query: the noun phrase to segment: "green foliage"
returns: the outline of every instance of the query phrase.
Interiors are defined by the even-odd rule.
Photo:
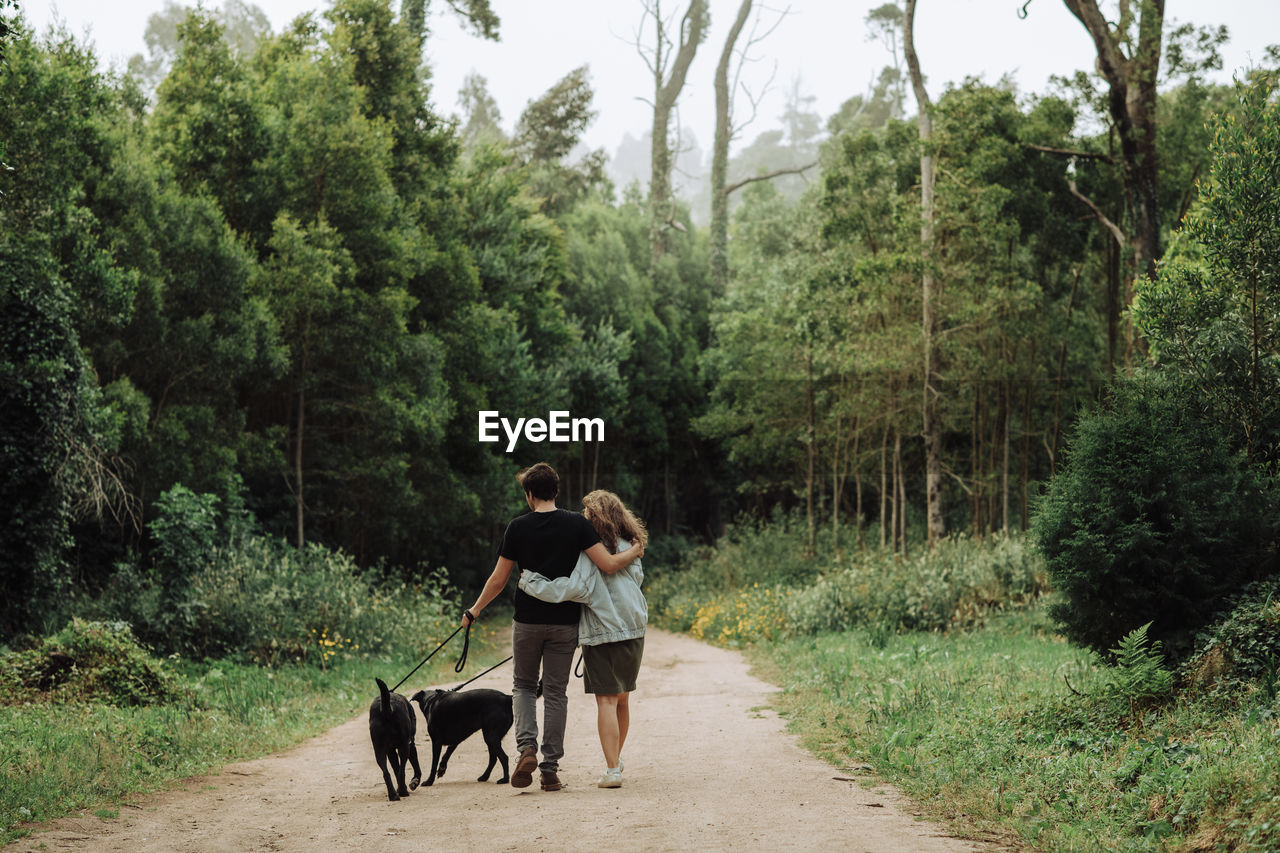
[[[864,627],[883,641],[898,632],[959,630],[980,624],[996,613],[1034,602],[1047,591],[1047,576],[1037,552],[1021,537],[995,537],[987,543],[958,537],[947,538],[935,550],[904,558],[874,549],[831,556],[829,531],[819,537],[818,557],[804,557],[806,531],[801,519],[794,517],[763,526],[740,523],[713,548],[690,553],[684,570],[658,570],[647,591],[652,621],[673,630],[687,631],[694,636],[734,645]]]
[[[1147,623],[1128,633],[1111,652],[1115,664],[1108,670],[1105,694],[1126,703],[1134,710],[1145,704],[1168,697],[1173,685],[1173,673],[1164,666],[1164,658],[1159,641],[1151,642],[1147,633],[1152,623]]]
[[[166,597],[147,575],[123,565],[102,598],[90,607],[112,617],[129,621],[160,649],[198,658],[234,656],[271,666],[293,661],[328,667],[337,656],[387,654],[420,647],[428,638],[449,633],[460,606],[443,570],[425,574],[416,584],[361,571],[350,556],[313,543],[300,551],[278,540],[249,535],[212,549],[186,578],[182,587]]]
[[[1208,630],[1197,644],[1197,652],[1180,667],[1180,679],[1191,687],[1199,689],[1235,692],[1257,685],[1268,700],[1274,701],[1280,689],[1280,583],[1273,579],[1252,585],[1234,600],[1227,616]]]
[[[1065,466],[1052,483],[1037,512],[1033,528],[1055,587],[1064,597],[1052,610],[1070,639],[1105,655],[1127,633],[1149,621],[1168,658],[1176,661],[1190,653],[1192,637],[1225,607],[1227,598],[1265,570],[1263,562],[1279,530],[1275,491],[1256,468],[1248,466],[1218,426],[1194,414],[1192,393],[1154,376],[1115,384],[1108,404],[1078,421]]]
[[[42,625],[42,604],[64,593],[67,579],[63,560],[69,543],[75,482],[68,470],[75,443],[86,433],[85,411],[93,402],[85,383],[85,363],[77,345],[66,288],[49,267],[17,247],[0,243],[0,364],[0,486],[0,505],[5,508],[0,534],[0,582],[6,591],[0,609],[0,637]]]
[[[261,234],[267,226],[261,201],[256,195],[264,187],[258,170],[266,152],[266,131],[260,103],[255,97],[243,62],[223,38],[223,26],[202,10],[196,10],[176,27],[181,46],[172,68],[157,89],[157,101],[150,123],[160,158],[171,167],[180,187],[189,194],[208,194],[217,199],[230,227],[245,233]]]
[[[1056,635],[1042,607],[993,618],[984,630],[928,635],[913,633],[884,638],[869,628],[754,646],[749,653],[765,676],[781,687],[777,707],[803,742],[848,775],[868,769],[867,781],[886,779],[907,793],[927,812],[953,822],[963,835],[1012,835],[1038,850],[1124,850],[1273,849],[1280,838],[1280,757],[1274,748],[1276,703],[1262,694],[1200,695],[1135,710],[1110,692],[1117,674]],[[1148,648],[1134,656],[1141,670],[1155,674],[1161,667]]]
[[[139,644],[127,623],[74,620],[61,631],[40,641],[34,649],[7,653],[0,659],[0,695],[7,704],[51,701],[78,704],[96,702],[119,706],[162,704],[177,700],[181,692],[177,677],[168,667]]]
[[[933,631],[978,626],[994,613],[1031,604],[1048,591],[1048,579],[1038,553],[1021,537],[994,537],[989,542],[975,542],[959,536],[940,541],[933,551],[921,551],[906,558],[888,559],[883,553],[867,552],[835,565],[832,570],[788,600],[788,620],[794,634],[803,635],[867,625],[887,635],[902,631]]]
[[[379,676],[392,683],[417,662],[418,647],[391,658],[335,657],[330,667],[298,666],[267,668],[224,660],[205,662],[166,660],[181,698],[173,703],[123,706],[77,700],[75,707],[44,702],[10,705],[0,702],[0,830],[0,845],[28,834],[27,826],[104,805],[136,802],[138,794],[166,787],[176,781],[217,771],[224,764],[252,759],[287,749],[366,712],[370,699],[378,694],[372,678]],[[443,651],[414,676],[411,687],[456,683],[452,656]],[[501,658],[495,639],[481,629],[482,636],[472,635],[472,655],[477,664]]]
[[[1257,74],[1252,80],[1238,83],[1231,106],[1215,120],[1208,178],[1201,183],[1201,198],[1187,221],[1185,232],[1155,282],[1143,286],[1135,306],[1136,319],[1159,362],[1197,384],[1210,417],[1222,424],[1251,457],[1274,467],[1280,447],[1280,361],[1274,356],[1280,344],[1280,161],[1280,106],[1274,96],[1278,84],[1275,74]]]
[[[161,495],[155,504],[156,516],[148,525],[155,545],[154,557],[162,583],[166,604],[172,604],[190,582],[191,577],[203,568],[213,556],[219,537],[218,496],[211,494],[196,494],[179,483]]]

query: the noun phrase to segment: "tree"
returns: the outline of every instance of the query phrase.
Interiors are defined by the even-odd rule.
[[[194,11],[176,28],[181,47],[171,72],[161,81],[150,123],[160,158],[169,166],[183,191],[189,194],[206,193],[215,198],[232,229],[264,241],[271,225],[260,196],[259,165],[266,152],[266,128],[244,64],[223,39],[224,28],[210,16]]]
[[[18,7],[15,0],[0,0],[0,63],[4,62],[6,50],[9,42],[13,40],[17,33],[16,18],[11,16],[5,10],[11,6],[16,13]]]
[[[1050,609],[1070,640],[1104,654],[1131,630],[1152,621],[1152,634],[1175,662],[1191,650],[1193,639],[1248,582],[1274,573],[1274,540],[1280,525],[1275,490],[1260,467],[1248,464],[1221,428],[1196,412],[1198,390],[1174,376],[1156,374],[1117,381],[1106,404],[1078,421],[1066,462],[1037,511],[1033,528],[1055,586],[1064,597]]]
[[[322,382],[316,369],[316,350],[324,344],[319,340],[334,333],[333,324],[341,322],[339,310],[342,287],[348,285],[354,271],[350,255],[339,247],[337,234],[321,218],[309,229],[302,228],[286,213],[277,218],[269,247],[272,253],[261,269],[258,290],[264,294],[280,327],[281,339],[290,349],[289,381],[295,398],[296,416],[291,442],[293,450],[293,477],[290,488],[296,502],[295,544],[300,550],[305,544],[305,474],[304,455],[308,391],[316,391]]]
[[[729,144],[733,133],[730,96],[729,71],[735,45],[751,12],[752,0],[743,0],[725,41],[715,72],[715,130],[711,177],[711,271],[713,280],[722,288],[728,283],[728,199],[725,189],[727,178]]]
[[[1129,2],[1122,2],[1120,19],[1114,28],[1106,19],[1095,0],[1064,0],[1064,4],[1086,29],[1095,44],[1098,70],[1110,87],[1108,104],[1111,117],[1120,139],[1126,197],[1133,219],[1131,240],[1137,274],[1145,278],[1155,275],[1155,261],[1160,257],[1160,237],[1157,201],[1158,187],[1157,134],[1157,86],[1162,44],[1165,0],[1140,0],[1136,19]]]
[[[759,32],[760,18],[758,13],[745,45],[739,49],[736,45],[752,11],[752,1],[743,0],[723,47],[715,73],[716,117],[711,176],[711,277],[716,286],[722,290],[728,285],[728,234],[729,200],[731,193],[756,180],[768,180],[786,175],[802,174],[817,163],[794,167],[777,163],[767,174],[760,173],[728,185],[730,143],[754,119],[756,102],[763,93],[752,94],[741,80],[742,67],[749,61],[752,47],[773,32],[787,14],[785,9],[765,32]],[[809,128],[798,130],[815,117],[804,110],[797,92],[793,93],[783,117],[790,127],[790,140],[793,146],[814,135]],[[753,114],[744,121],[734,123],[733,96],[740,88],[751,103]],[[732,86],[729,79],[735,53],[737,57]]]
[[[493,41],[499,41],[500,18],[492,11],[490,0],[446,0],[450,8],[480,36]],[[417,39],[420,47],[427,36],[426,15],[430,0],[401,0],[401,18]]]
[[[607,157],[602,149],[591,152],[574,165],[567,165],[565,161],[580,142],[583,133],[596,116],[591,104],[594,97],[586,65],[573,70],[525,108],[517,124],[512,144],[514,153],[527,166],[529,187],[533,195],[542,198],[541,210],[552,216],[563,213],[585,197],[595,188],[607,184],[604,171]]]
[[[1280,111],[1273,99],[1279,86],[1275,72],[1258,72],[1251,81],[1237,83],[1234,101],[1213,123],[1210,168],[1184,230],[1175,240],[1175,249],[1155,281],[1141,283],[1133,310],[1157,362],[1198,384],[1210,413],[1253,459],[1274,467],[1280,451],[1280,367],[1274,357],[1280,346],[1280,208]]]
[[[649,208],[650,214],[650,243],[652,264],[655,268],[666,251],[666,230],[676,227],[671,188],[672,148],[671,117],[686,79],[688,70],[709,26],[709,10],[706,0],[692,0],[681,18],[677,33],[672,33],[673,21],[663,17],[660,0],[645,0],[641,30],[650,16],[653,20],[654,32],[653,47],[647,52],[641,46],[637,35],[637,47],[653,79],[654,87],[651,147]]]
[[[68,290],[57,278],[47,257],[42,258],[7,238],[0,245],[0,309],[5,319],[0,326],[0,403],[5,413],[0,430],[0,494],[5,510],[0,535],[0,579],[6,591],[0,610],[0,636],[10,637],[22,630],[42,628],[40,602],[54,602],[66,592],[67,576],[64,560],[69,547],[74,483],[65,475],[74,435],[82,432],[86,408],[90,404],[85,381],[87,370],[76,339]]]
[[[0,99],[10,107],[0,112],[1,157],[8,162],[0,172],[0,409],[0,581],[7,591],[0,606],[0,635],[10,637],[19,631],[44,629],[63,614],[70,582],[71,528],[76,520],[132,510],[131,495],[115,461],[110,411],[100,398],[80,330],[117,327],[127,317],[136,279],[114,265],[114,247],[104,237],[86,185],[93,187],[112,171],[120,140],[112,132],[120,106],[91,51],[61,33],[50,44],[39,43],[0,8],[0,22],[7,28],[0,42]]]
[[[194,8],[171,0],[166,0],[163,10],[149,15],[144,36],[148,56],[136,54],[130,58],[127,65],[129,73],[137,78],[145,93],[154,93],[160,83],[168,74],[180,50],[179,28],[192,12]],[[247,60],[253,56],[258,44],[270,35],[270,24],[263,10],[256,5],[239,0],[225,0],[211,15],[222,27],[222,35],[228,46],[241,58]]]
[[[914,44],[914,27],[916,0],[906,0],[904,19],[904,51],[917,104],[921,147],[921,235],[922,295],[922,342],[924,359],[922,413],[925,461],[928,544],[931,549],[946,531],[942,510],[942,427],[939,414],[941,388],[938,341],[940,325],[937,313],[934,262],[934,199],[935,167],[932,138],[931,104],[924,82]]]
[[[489,91],[486,78],[473,72],[465,77],[458,95],[464,119],[460,133],[460,140],[464,148],[470,150],[482,144],[502,144],[506,142],[506,137],[501,128],[501,115],[496,101]]]

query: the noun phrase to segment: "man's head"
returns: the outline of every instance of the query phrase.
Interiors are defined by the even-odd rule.
[[[546,501],[554,500],[558,493],[559,478],[553,468],[545,463],[540,462],[520,471],[516,476],[524,491],[536,500]]]

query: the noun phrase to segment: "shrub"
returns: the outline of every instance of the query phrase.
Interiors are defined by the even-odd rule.
[[[164,599],[150,579],[127,566],[120,571],[98,607],[106,613],[132,621],[161,648],[200,658],[239,655],[267,665],[292,660],[324,665],[341,652],[378,653],[420,648],[434,637],[448,635],[460,607],[442,569],[416,584],[378,578],[362,571],[348,555],[312,543],[300,551],[280,540],[248,535],[224,547],[214,548],[200,567],[192,571],[174,598]]]
[[[993,611],[1030,602],[1047,591],[1047,576],[1038,554],[1020,537],[998,537],[979,543],[958,535],[941,541],[933,551],[921,551],[906,559],[871,551],[852,557],[848,564],[798,591],[788,602],[788,618],[795,634],[848,630],[858,625],[870,625],[891,633],[902,630],[937,630],[974,625]]]
[[[661,626],[724,643],[733,644],[869,626],[883,639],[900,630],[936,630],[973,625],[991,612],[1028,603],[1047,591],[1047,573],[1037,552],[1022,537],[996,537],[983,543],[956,536],[941,542],[933,552],[921,552],[908,559],[876,550],[826,558],[827,572],[819,574],[820,559],[795,556],[804,550],[803,529],[756,527],[716,546],[704,561],[679,572],[662,572],[647,590],[652,621]],[[770,575],[761,554],[784,554],[790,549],[790,556],[777,558],[777,573]]]
[[[1228,615],[1205,632],[1195,654],[1188,659],[1182,669],[1183,680],[1200,687],[1234,687],[1254,683],[1258,684],[1269,701],[1275,700],[1280,683],[1280,582],[1274,579],[1250,586],[1234,603]]]
[[[121,622],[84,621],[76,619],[56,634],[41,641],[36,648],[11,653],[0,659],[0,696],[10,703],[38,700],[73,702],[99,701],[118,706],[162,704],[177,695],[177,679],[164,665],[137,642],[128,624]]]
[[[191,576],[198,572],[211,558],[219,537],[219,498],[212,494],[197,494],[178,483],[159,496],[155,506],[157,516],[148,526],[155,545],[154,553],[156,565],[166,599],[179,595]]]
[[[1176,661],[1189,653],[1193,636],[1224,608],[1227,597],[1261,574],[1277,530],[1274,492],[1268,489],[1260,472],[1232,450],[1221,430],[1197,415],[1192,396],[1158,375],[1116,384],[1109,405],[1079,419],[1065,464],[1038,508],[1032,528],[1046,560],[1054,586],[1064,597],[1051,611],[1069,639],[1105,655],[1121,638],[1141,625],[1152,622],[1151,635],[1162,642],[1168,659]]]

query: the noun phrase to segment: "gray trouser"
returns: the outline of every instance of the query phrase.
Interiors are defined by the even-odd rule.
[[[513,696],[514,724],[517,750],[538,746],[538,729],[536,713],[536,694],[540,669],[543,683],[544,724],[540,770],[558,772],[558,762],[564,752],[563,745],[567,714],[567,687],[578,636],[578,625],[548,625],[513,622],[512,640],[514,673]]]

